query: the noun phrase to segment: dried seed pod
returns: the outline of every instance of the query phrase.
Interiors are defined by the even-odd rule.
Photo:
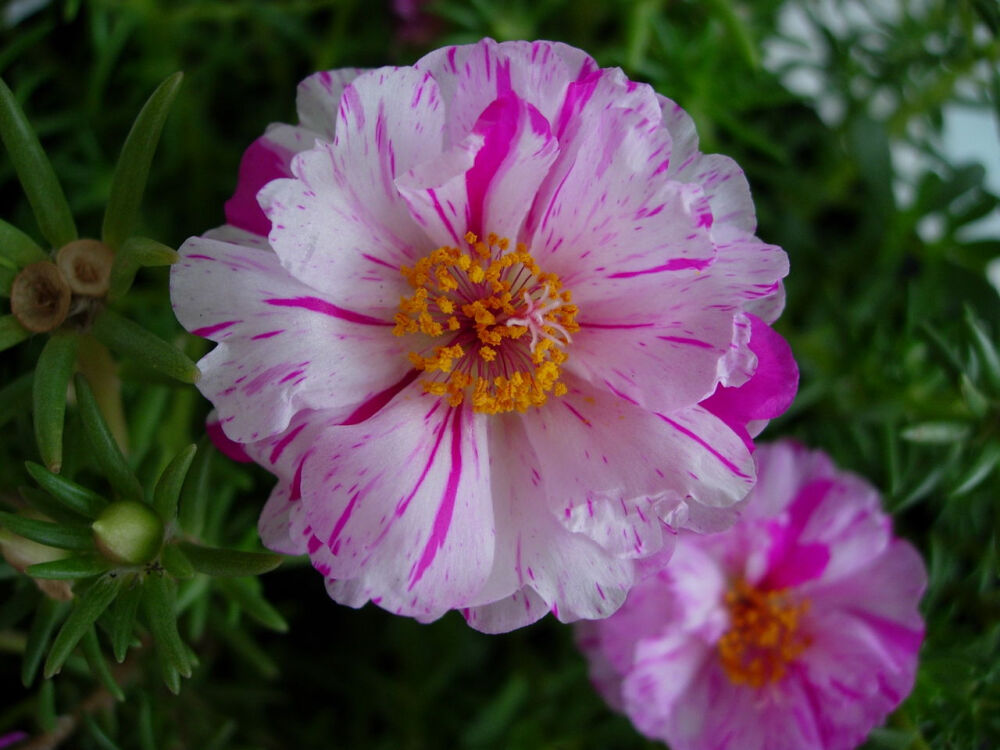
[[[102,297],[108,292],[111,271],[114,259],[114,252],[104,243],[91,239],[81,239],[70,242],[59,249],[56,259],[57,265],[74,293],[90,297]]]
[[[65,319],[69,310],[71,298],[71,288],[56,265],[48,261],[41,261],[27,265],[15,278],[11,288],[11,310],[19,322],[27,329],[35,333],[47,332],[56,329]]]

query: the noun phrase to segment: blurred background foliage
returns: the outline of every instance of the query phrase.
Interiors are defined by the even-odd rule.
[[[193,0],[10,0],[0,5],[0,72],[29,115],[62,183],[83,236],[97,236],[120,144],[148,94],[169,74],[183,69],[186,78],[164,130],[144,200],[140,233],[173,246],[221,222],[242,151],[270,122],[294,120],[295,83],[315,69],[412,63],[429,48],[481,38],[550,38],[572,43],[676,100],[695,117],[704,151],[728,153],[745,168],[757,203],[760,237],[784,247],[792,259],[787,308],[777,327],[790,339],[802,372],[800,396],[764,436],[793,435],[878,484],[900,533],[916,543],[928,561],[931,585],[923,603],[929,631],[915,691],[867,749],[988,748],[1000,746],[1000,499],[997,492],[1000,460],[1000,306],[989,263],[1000,256],[1000,232],[978,223],[997,215],[997,198],[986,184],[1000,103],[1000,7],[995,0],[434,0],[316,0],[200,2]],[[179,625],[200,663],[178,696],[170,694],[142,652],[114,669],[127,700],[118,703],[78,655],[57,678],[23,691],[16,677],[40,595],[27,579],[0,563],[0,734],[21,729],[38,738],[32,747],[126,748],[606,748],[651,747],[594,695],[568,630],[549,620],[505,637],[487,637],[469,630],[456,614],[426,627],[370,607],[357,612],[330,603],[309,567],[293,560],[262,579],[264,593],[291,626],[284,637],[252,626],[239,596],[204,584],[182,599]],[[207,406],[192,387],[152,379],[146,371],[125,362],[120,372],[137,476],[152,483],[168,459],[201,436]],[[199,481],[210,502],[208,528],[213,544],[251,545],[255,516],[272,485],[270,476],[215,456]],[[166,269],[144,269],[117,310],[197,358],[203,343],[184,337],[169,308]],[[0,485],[3,498],[29,482],[23,461],[38,461],[29,413],[0,407]],[[941,135],[956,104],[992,115],[992,128],[978,133],[984,158],[967,162],[948,153]],[[0,201],[4,219],[40,238],[9,159],[0,156]],[[42,346],[38,336],[2,355],[0,387],[31,370]],[[69,408],[65,443],[70,472],[99,482],[88,470],[79,413]]]

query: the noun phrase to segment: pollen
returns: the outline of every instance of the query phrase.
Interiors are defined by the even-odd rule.
[[[718,649],[724,671],[732,683],[757,688],[781,680],[786,673],[788,664],[797,658],[808,646],[810,641],[801,631],[800,618],[809,608],[808,600],[792,602],[783,590],[764,591],[739,580],[726,595],[725,601],[730,617],[730,627],[718,642]]]
[[[543,272],[524,246],[490,233],[484,241],[469,232],[462,247],[440,247],[401,272],[414,291],[401,299],[393,333],[398,336],[412,336],[416,346],[408,355],[414,367],[425,374],[422,383],[425,391],[443,398],[453,407],[468,402],[474,410],[492,415],[542,406],[550,395],[563,396],[568,388],[560,380],[572,334],[579,331],[576,306],[556,275]]]

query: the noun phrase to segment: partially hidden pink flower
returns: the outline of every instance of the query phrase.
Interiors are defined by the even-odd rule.
[[[782,308],[785,252],[754,237],[754,212],[745,178],[733,160],[700,154],[692,121],[676,104],[562,43],[484,42],[435,51],[411,67],[319,72],[299,85],[299,126],[274,125],[246,151],[224,226],[186,242],[170,279],[174,309],[184,327],[219,344],[201,363],[200,390],[214,403],[223,434],[280,478],[259,520],[262,539],[277,551],[309,554],[335,600],[355,607],[370,600],[391,611],[428,620],[458,608],[475,628],[496,632],[522,626],[553,610],[562,621],[607,616],[621,604],[634,579],[634,561],[661,550],[677,528],[723,529],[755,481],[752,436],[788,405],[798,385],[788,345],[769,327]]]
[[[837,470],[825,455],[787,441],[758,449],[759,481],[742,508],[742,517],[730,531],[704,536],[682,531],[677,538],[675,557],[665,568],[655,557],[642,562],[651,574],[633,588],[621,609],[607,620],[577,625],[578,641],[590,660],[592,681],[612,706],[626,713],[642,734],[666,741],[673,750],[843,750],[858,747],[912,689],[924,626],[917,607],[927,580],[923,562],[912,545],[895,537],[875,489],[855,475]]]

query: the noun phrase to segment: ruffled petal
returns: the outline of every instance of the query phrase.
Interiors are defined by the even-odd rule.
[[[476,599],[476,603],[463,612],[470,626],[485,632],[500,632],[529,624],[550,609],[562,622],[606,617],[620,606],[633,580],[632,562],[612,556],[585,535],[567,532],[548,508],[540,485],[543,467],[530,444],[519,418],[507,418],[493,428],[491,444],[494,507],[497,529],[497,546],[492,575]]]
[[[343,602],[356,606],[369,599],[389,611],[433,620],[451,608],[464,606],[482,587],[492,566],[495,538],[486,437],[486,421],[466,408],[449,408],[438,398],[424,394],[415,386],[403,392],[370,419],[357,425],[330,427],[317,439],[306,459],[301,476],[302,511],[291,533],[306,538],[313,565],[327,577],[339,582],[328,590],[344,592]]]
[[[484,39],[476,44],[438,49],[421,58],[413,67],[430,73],[438,83],[449,114],[446,130],[447,144],[457,145],[471,132],[484,110],[497,98],[512,93],[536,107],[550,123],[554,123],[570,83],[596,70],[597,65],[592,58],[580,50],[561,43],[543,41],[527,42],[517,41],[498,44],[493,39]]]
[[[863,742],[871,728],[878,726],[912,689],[915,677],[918,651],[923,635],[922,627],[907,627],[895,622],[852,616],[845,611],[824,612],[809,623],[810,647],[796,668],[801,685],[809,694],[815,707],[815,720],[823,736],[823,747],[830,750],[850,750]]]
[[[480,116],[470,134],[459,144],[436,159],[425,162],[397,180],[397,185],[405,198],[416,221],[437,245],[460,245],[465,234],[470,231],[482,238],[492,233],[514,239],[518,237],[536,189],[545,177],[558,152],[558,143],[551,133],[548,122],[533,106],[510,93],[493,101]]]
[[[284,430],[295,413],[305,408],[329,409],[332,417],[343,419],[405,378],[409,369],[404,342],[391,334],[391,323],[343,310],[286,274],[273,253],[207,239],[191,238],[180,248],[181,260],[171,270],[171,295],[177,319],[191,332],[221,343],[199,363],[202,374],[197,386],[217,407],[221,425],[230,439],[245,443],[259,440]]]
[[[341,305],[369,314],[395,309],[406,286],[399,269],[432,249],[426,236],[413,221],[394,183],[396,177],[440,151],[444,114],[435,83],[427,74],[408,68],[385,68],[362,73],[345,89],[341,99],[335,137],[331,143],[319,142],[313,150],[300,154],[293,162],[294,179],[272,181],[260,194],[261,205],[274,226],[268,238],[286,268],[294,277],[338,300]]]
[[[751,234],[756,230],[756,217],[748,183],[742,169],[730,157],[714,154],[708,155],[698,152],[698,139],[693,120],[675,101],[656,93],[661,112],[662,122],[672,136],[673,144],[670,162],[665,172],[668,177],[685,182],[696,182],[702,186],[709,200],[715,224],[733,227]]]
[[[343,68],[315,73],[302,80],[297,87],[296,106],[301,126],[315,133],[326,141],[334,141],[340,102],[344,89],[365,70],[358,68]]]
[[[645,411],[611,395],[581,385],[543,409],[524,415],[526,436],[545,470],[539,473],[550,512],[570,531],[585,534],[616,556],[644,557],[658,550],[663,543],[660,518],[678,519],[678,505],[725,509],[743,498],[754,484],[754,461],[740,440],[715,418],[697,406],[668,416]]]
[[[234,194],[225,204],[225,216],[228,224],[258,236],[267,237],[272,225],[258,204],[257,195],[261,188],[273,180],[292,176],[290,161],[295,154],[313,146],[316,135],[305,129],[282,124],[276,124],[269,127],[266,133],[251,144],[243,154],[239,168],[237,185]]]
[[[701,402],[702,406],[720,418],[742,437],[751,450],[753,445],[748,425],[759,420],[769,420],[782,414],[791,404],[797,391],[799,378],[798,368],[788,343],[757,316],[749,316],[751,335],[747,346],[755,356],[756,366],[750,379],[736,387],[726,387],[720,384],[712,396]]]
[[[247,454],[255,461],[278,477],[278,481],[265,504],[258,522],[258,528],[263,544],[271,549],[282,553],[299,555],[307,553],[307,539],[300,534],[292,534],[292,528],[301,526],[298,520],[303,510],[301,499],[301,482],[304,463],[320,435],[327,426],[322,412],[304,411],[298,413],[285,431],[269,438],[245,446]]]
[[[668,180],[656,171],[670,154],[670,135],[656,123],[633,109],[612,108],[580,122],[574,138],[560,142],[561,154],[538,193],[525,233],[526,242],[541,267],[559,275],[584,310],[590,301],[628,299],[628,289],[652,288],[675,272],[707,267],[716,254],[708,231],[711,221],[709,207],[698,187]]]

